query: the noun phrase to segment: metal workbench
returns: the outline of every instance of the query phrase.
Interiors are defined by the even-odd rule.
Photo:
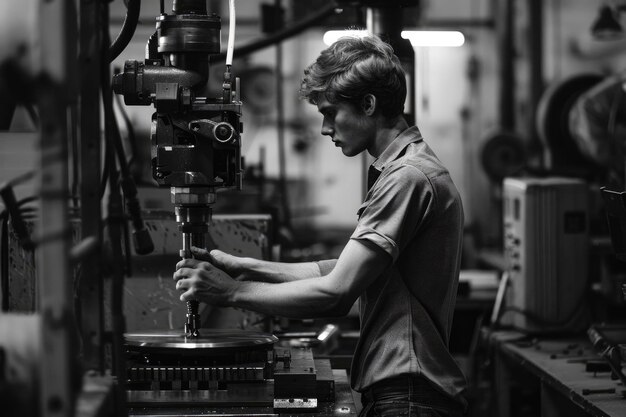
[[[626,388],[617,380],[611,379],[611,373],[603,370],[595,372],[587,372],[587,363],[602,363],[600,356],[594,350],[590,343],[584,336],[567,338],[537,337],[529,337],[521,333],[508,331],[489,332],[488,337],[494,357],[494,380],[496,404],[496,415],[500,417],[519,415],[519,408],[530,402],[526,400],[520,400],[520,396],[535,396],[542,417],[555,417],[559,416],[578,417],[588,416],[599,417],[626,417]]]

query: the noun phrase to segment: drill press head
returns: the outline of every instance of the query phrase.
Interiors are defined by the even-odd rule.
[[[152,115],[151,136],[151,156],[153,177],[158,185],[190,189],[192,194],[199,194],[193,188],[204,188],[241,187],[242,177],[241,150],[241,103],[239,98],[237,82],[232,83],[230,68],[226,68],[223,80],[209,80],[209,56],[220,52],[220,39],[221,21],[219,16],[207,13],[205,1],[179,0],[173,3],[173,14],[164,14],[157,17],[156,32],[148,41],[146,58],[143,63],[135,60],[126,61],[123,72],[114,76],[112,89],[123,96],[127,105],[154,105],[156,112]],[[209,86],[212,81],[222,84],[222,96],[209,98]]]
[[[221,18],[215,14],[208,14],[205,0],[174,0],[171,14],[162,14],[156,18],[156,32],[148,39],[145,62],[133,60],[126,61],[123,72],[114,76],[112,85],[115,93],[123,95],[126,105],[154,105],[156,112],[152,115],[151,134],[151,157],[153,178],[159,186],[171,188],[171,198],[183,240],[180,256],[184,258],[191,257],[190,246],[205,247],[205,239],[217,188],[242,187],[241,138],[242,125],[240,121],[242,104],[239,100],[238,82],[232,83],[230,65],[226,66],[223,80],[217,80],[222,86],[222,94],[218,97],[209,97],[209,55],[220,53]],[[185,334],[197,337],[199,325],[198,302],[189,302]]]

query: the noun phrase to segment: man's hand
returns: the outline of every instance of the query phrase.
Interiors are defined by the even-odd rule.
[[[191,246],[191,252],[195,259],[206,261],[225,272],[239,282],[248,281],[271,283],[280,283],[316,277],[320,277],[320,270],[317,264],[313,262],[293,263],[287,263],[267,261],[250,257],[241,257],[232,255],[216,249],[211,251]]]
[[[191,251],[195,259],[206,261],[225,272],[235,279],[241,281],[246,280],[244,275],[247,269],[246,266],[248,259],[231,255],[219,250],[215,249],[210,252],[204,249],[192,246]]]
[[[237,282],[225,272],[208,262],[205,262],[199,259],[184,259],[176,265],[177,269],[173,276],[176,283],[176,289],[180,290],[185,292],[180,296],[181,301],[196,300],[219,306],[228,306],[230,301],[238,286]]]

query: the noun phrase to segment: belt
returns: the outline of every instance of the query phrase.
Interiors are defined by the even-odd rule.
[[[424,377],[406,375],[387,379],[376,383],[362,393],[362,401],[364,406],[371,402],[402,399],[433,407],[451,411],[454,414],[463,415],[467,407],[467,402],[462,398],[455,398],[443,393],[437,389],[428,381]]]

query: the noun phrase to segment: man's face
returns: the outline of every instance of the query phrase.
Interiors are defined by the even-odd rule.
[[[341,148],[344,155],[349,157],[357,155],[367,149],[375,136],[375,129],[371,122],[369,117],[353,105],[347,102],[331,103],[324,97],[320,97],[317,103],[318,110],[323,116],[323,122],[321,131],[322,135],[330,136],[335,145]]]

